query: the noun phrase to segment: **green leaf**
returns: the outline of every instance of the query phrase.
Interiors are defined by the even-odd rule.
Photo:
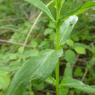
[[[92,2],[86,2],[85,4],[81,5],[79,9],[77,9],[77,11],[73,14],[77,15],[80,14],[84,12],[90,8],[95,6],[95,1],[90,1]]]
[[[65,79],[63,83],[61,84],[60,85],[61,90],[63,86],[63,90],[66,86],[66,88],[73,88],[84,92],[89,93],[95,94],[95,87],[94,86],[90,86],[85,84],[82,82],[78,80],[72,79]]]
[[[43,80],[45,79],[51,74],[55,67],[58,60],[57,54],[56,54],[55,50],[49,50],[45,51],[41,52],[42,53],[38,56],[31,57],[31,60],[29,60],[25,63],[24,64],[17,72],[14,77],[10,85],[6,95],[14,95],[14,94],[21,84],[26,81],[38,79]]]
[[[61,45],[65,43],[66,43],[67,39],[68,40],[73,29],[78,20],[78,17],[76,16],[70,16],[69,18],[64,21],[60,28],[60,43]]]
[[[60,85],[64,83],[64,78],[67,79],[71,79],[72,77],[72,65],[69,63],[67,63],[66,66],[64,73],[63,79],[61,81]],[[59,86],[59,95],[68,95],[69,88],[68,87],[64,87],[64,88]]]
[[[81,7],[76,8],[68,13],[66,13],[63,19],[68,17],[72,15],[78,15],[83,13],[87,10],[95,6],[95,1],[89,1],[85,3],[80,6]]]
[[[63,79],[62,79],[60,84],[64,84],[64,79],[72,79],[73,75],[72,77],[73,65],[75,63],[76,57],[75,53],[71,50],[67,50],[65,54],[65,57],[63,57],[67,60],[68,64],[67,62],[66,65],[64,73]],[[65,94],[63,95],[67,95],[67,94],[69,90],[68,87],[66,88],[62,89],[64,88],[59,88],[60,90],[60,95],[64,94],[63,93]],[[65,91],[66,92],[64,92],[64,91]],[[61,94],[61,93],[62,93],[62,94]]]
[[[74,48],[77,53],[80,54],[85,54],[86,52],[86,51],[85,47],[81,46],[75,46]]]
[[[54,19],[48,7],[40,0],[24,0],[26,1],[32,5],[33,5],[38,8],[42,11],[47,14],[47,16],[51,17],[49,18],[54,21]]]
[[[59,95],[68,95],[69,89],[70,88],[66,88],[62,89],[64,88],[59,88]]]
[[[67,40],[66,44],[71,47],[75,46],[74,45],[74,41],[70,39],[68,40]]]
[[[8,86],[10,81],[10,77],[8,73],[9,72],[4,71],[0,71],[0,91],[1,89],[5,90]]]
[[[66,61],[72,64],[75,63],[76,59],[76,55],[75,54],[72,50],[68,50],[65,52],[65,56],[64,57]]]

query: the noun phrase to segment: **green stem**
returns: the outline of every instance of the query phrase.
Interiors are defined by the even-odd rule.
[[[56,50],[59,50],[60,48],[60,11],[59,0],[56,0],[56,42],[55,46]],[[56,95],[59,95],[59,79],[60,81],[59,76],[60,76],[59,73],[60,73],[59,70],[59,65],[60,67],[59,63],[59,61],[56,66],[55,75],[56,73]]]
[[[56,66],[56,72],[55,70],[56,76],[56,95],[59,95],[59,61]],[[56,46],[55,46],[57,51],[58,50],[60,49],[60,44],[59,39],[60,37],[59,32],[60,34],[59,29],[59,25],[57,21],[56,26]]]

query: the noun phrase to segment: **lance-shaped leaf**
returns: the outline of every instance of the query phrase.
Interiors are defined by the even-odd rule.
[[[33,5],[38,8],[45,13],[50,17],[50,19],[54,21],[54,19],[48,7],[40,0],[24,0],[26,1],[32,5]]]
[[[95,1],[90,1],[92,2],[87,2],[80,7],[74,14],[77,15],[82,13],[89,9],[89,8],[94,7],[95,7]]]
[[[65,13],[65,15],[63,16],[63,20],[64,19],[72,15],[78,15],[83,13],[87,10],[93,7],[95,7],[95,1],[89,1],[87,2],[82,4],[78,7],[73,10],[68,11],[70,12]]]
[[[82,91],[82,92],[95,94],[95,86],[91,86],[87,85],[82,82],[78,80],[72,79],[65,79],[62,85],[61,83],[60,86],[61,90],[63,86],[63,90],[65,88],[72,88]]]
[[[78,17],[76,16],[70,16],[69,18],[64,21],[60,28],[60,44],[62,44],[66,43],[67,39],[68,40],[73,29],[78,20]]]
[[[9,87],[6,95],[14,95],[17,90],[21,84],[25,82],[30,80],[39,79],[43,80],[49,76],[51,74],[55,67],[58,60],[58,57],[55,51],[56,50],[50,50],[42,52],[39,56],[35,56],[31,58],[32,59],[23,64],[23,66],[18,70],[13,79]]]
[[[72,51],[68,50],[65,54],[65,59],[66,59],[68,63],[67,62],[66,67],[64,72],[64,76],[62,80],[61,81],[60,85],[63,85],[65,81],[63,80],[71,80],[73,76],[72,77],[73,66],[76,62],[75,57],[75,53]],[[67,95],[68,94],[69,88],[70,87],[63,87],[63,86],[59,88],[60,94],[60,95],[64,95],[62,94]],[[68,56],[71,54],[72,55],[69,59]],[[71,61],[69,60],[74,59]]]
[[[64,84],[64,79],[72,79],[72,64],[68,63],[67,62],[66,67],[64,72],[64,76],[62,80],[61,81],[60,85]],[[67,95],[67,94],[69,90],[69,88],[68,87],[64,88],[66,87],[60,87],[59,90],[60,94],[58,95]]]

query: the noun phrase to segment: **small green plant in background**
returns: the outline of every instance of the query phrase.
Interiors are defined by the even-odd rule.
[[[72,50],[64,51],[65,44],[67,44],[74,48],[75,51],[80,54],[84,54],[85,52],[85,46],[78,44],[73,45],[73,42],[69,39],[73,29],[78,21],[78,15],[81,14],[90,8],[95,6],[95,2],[93,1],[88,1],[83,4],[82,4],[76,8],[65,13],[62,12],[62,9],[66,1],[64,0],[54,0],[49,2],[48,5],[46,5],[40,0],[26,0],[24,1],[36,7],[42,11],[37,18],[31,28],[28,34],[26,33],[27,35],[23,46],[19,48],[18,53],[14,55],[16,56],[9,57],[10,60],[16,60],[16,63],[23,63],[17,68],[18,67],[14,68],[17,70],[14,76],[13,77],[12,81],[8,84],[10,80],[9,76],[7,72],[4,72],[4,75],[0,74],[1,80],[2,81],[3,81],[3,77],[6,78],[7,82],[6,85],[1,83],[0,88],[6,89],[4,88],[8,88],[5,92],[5,95],[24,95],[24,93],[25,89],[29,88],[29,91],[30,95],[35,95],[35,94],[32,90],[33,81],[37,80],[46,81],[52,85],[56,89],[55,94],[58,95],[67,95],[69,91],[70,88],[73,88],[79,91],[85,92],[88,93],[95,94],[95,88],[94,86],[90,86],[85,84],[81,81],[74,79],[72,74],[73,72],[73,66],[75,65],[76,61],[76,55],[74,51]],[[48,16],[50,20],[54,25],[54,31],[55,29],[53,36],[53,42],[54,48],[50,48],[43,50],[39,51],[35,50],[25,51],[25,47],[29,39],[30,35],[39,19],[42,14],[44,14]],[[64,74],[62,78],[60,78],[60,59],[63,58],[67,61],[66,66],[64,72]],[[51,4],[53,4],[53,8],[55,9],[55,13],[53,16],[51,10],[47,7]],[[50,76],[54,70],[55,70],[55,74],[54,76]],[[49,95],[49,92],[47,92],[47,95]],[[64,57],[64,52],[65,52],[65,56]],[[13,39],[12,37],[11,41]],[[30,51],[31,53],[31,54],[29,53]],[[6,77],[7,75],[7,79]]]

